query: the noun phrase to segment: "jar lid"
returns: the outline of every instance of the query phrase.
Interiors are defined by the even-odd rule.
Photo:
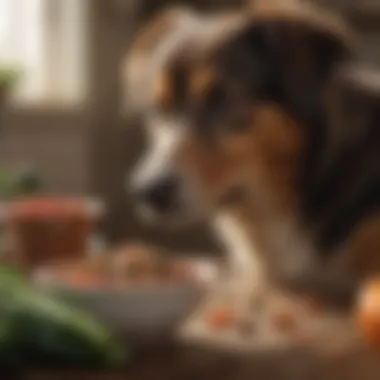
[[[100,200],[91,198],[52,196],[37,196],[32,197],[22,198],[13,201],[4,203],[0,205],[0,218],[3,222],[10,219],[17,220],[44,220],[70,218],[82,218],[99,219],[104,213],[104,205]]]

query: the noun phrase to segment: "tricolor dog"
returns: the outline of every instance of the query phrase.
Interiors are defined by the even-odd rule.
[[[234,13],[205,16],[183,9],[166,11],[156,17],[137,37],[123,68],[129,96],[144,114],[149,147],[132,176],[130,187],[142,212],[148,219],[175,225],[207,218],[225,243],[231,280],[236,287],[238,303],[248,305],[248,299],[258,300],[270,289],[285,281],[305,279],[304,286],[317,283],[329,293],[346,290],[350,295],[362,278],[380,271],[380,126],[379,77],[354,68],[354,57],[350,32],[336,17],[310,5],[294,3],[274,4]]]

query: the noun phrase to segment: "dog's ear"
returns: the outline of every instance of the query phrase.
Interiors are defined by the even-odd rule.
[[[351,57],[351,36],[343,22],[334,16],[308,4],[294,1],[270,1],[267,3],[258,1],[259,5],[253,8],[244,28],[240,33],[240,48],[243,42],[244,49],[251,52],[255,60],[261,62],[257,76],[272,82],[272,86],[281,86],[282,95],[290,96],[301,101],[308,101],[312,104],[315,100],[313,92],[319,93],[336,68]]]
[[[150,75],[158,64],[160,47],[164,45],[174,36],[179,39],[182,35],[186,33],[186,27],[196,15],[190,9],[183,7],[174,7],[162,11],[153,17],[142,29],[138,31],[122,63],[121,69],[122,77],[122,84],[124,96],[123,103],[123,112],[142,109],[144,101],[149,97],[149,84]]]

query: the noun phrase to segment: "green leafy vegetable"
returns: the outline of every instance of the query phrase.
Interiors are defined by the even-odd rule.
[[[8,65],[10,66],[0,66],[0,87],[8,87],[12,86],[18,82],[22,77],[23,72],[19,67],[15,66]]]
[[[46,364],[46,362],[68,365],[72,364],[105,367],[121,365],[127,357],[127,351],[115,341],[107,329],[92,318],[57,300],[53,297],[40,293],[29,284],[20,273],[10,267],[2,266],[0,269],[0,364],[11,363],[20,358],[25,362],[39,363]]]

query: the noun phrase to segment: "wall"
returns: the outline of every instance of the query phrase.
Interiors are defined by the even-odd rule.
[[[88,126],[85,115],[78,113],[48,112],[24,111],[8,112],[2,116],[0,127],[0,167],[17,168],[26,164],[31,165],[37,169],[43,180],[47,191],[61,193],[82,193],[88,190],[89,177],[89,158],[88,151],[89,147]]]

